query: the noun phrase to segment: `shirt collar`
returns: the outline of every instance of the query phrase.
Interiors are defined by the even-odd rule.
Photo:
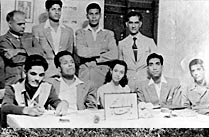
[[[21,85],[21,93],[24,94],[22,93],[26,92],[25,85],[25,79],[21,82],[18,83]]]
[[[193,89],[199,86],[196,82],[194,82],[191,87],[193,87],[190,89]],[[206,85],[203,87],[207,87],[205,88],[209,89],[209,84],[206,80]]]
[[[44,27],[44,28],[48,28],[52,29],[52,25],[51,27],[49,20],[50,19],[46,20]],[[64,24],[61,23],[60,22],[58,27],[63,28],[65,28]]]
[[[161,77],[160,84],[164,83],[168,83],[167,82],[164,76],[162,74]],[[148,85],[155,84],[152,78],[149,80],[149,81]]]
[[[130,36],[133,40],[134,37],[139,38],[141,34],[139,31],[137,34],[133,36],[133,35],[130,34]]]
[[[16,35],[9,31],[9,33],[17,39],[21,36]]]
[[[88,24],[89,25],[85,28],[83,29],[86,30],[94,31],[90,25]],[[103,31],[104,30],[99,24],[98,30],[97,28],[96,32]]]

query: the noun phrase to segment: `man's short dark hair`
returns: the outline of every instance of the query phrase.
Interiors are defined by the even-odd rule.
[[[63,4],[61,0],[47,0],[45,3],[45,7],[48,11],[54,4],[56,4],[60,5],[61,8]]]
[[[101,6],[100,8],[99,4],[95,3],[91,3],[87,6],[86,11],[88,13],[90,9],[98,9],[101,14]]]
[[[149,65],[149,61],[154,58],[158,58],[160,61],[161,65],[163,65],[163,62],[164,60],[162,56],[158,54],[154,53],[150,54],[147,58],[146,63],[147,61],[147,67]]]
[[[137,16],[138,16],[140,22],[141,20],[142,22],[142,18],[143,18],[141,13],[134,11],[130,11],[126,16],[126,22],[128,22],[130,17]]]
[[[71,52],[64,50],[66,51],[61,51],[56,54],[54,59],[54,63],[56,67],[56,68],[60,67],[60,61],[59,60],[62,56],[69,55],[70,55],[74,60],[73,55]]]
[[[24,68],[27,73],[32,67],[33,66],[43,66],[44,70],[46,71],[48,68],[48,64],[45,58],[37,54],[33,54],[35,55],[31,55],[27,57],[25,63],[25,67]]]
[[[204,63],[202,59],[194,59],[190,61],[189,65],[189,69],[191,72],[191,67],[194,65],[198,65],[196,64],[202,65],[200,66],[204,69],[203,63],[204,65]]]
[[[17,10],[12,10],[14,11],[9,12],[6,17],[6,21],[9,22],[14,20],[14,18],[13,18],[15,14],[20,14],[25,15],[25,13],[21,11]]]

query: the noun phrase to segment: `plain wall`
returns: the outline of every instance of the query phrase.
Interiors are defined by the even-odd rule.
[[[189,61],[193,58],[198,57],[202,58],[205,62],[205,67],[209,69],[209,57],[206,56],[209,55],[209,15],[208,17],[209,11],[209,0],[160,0],[159,7],[158,38],[158,42],[159,52],[163,54],[165,61],[164,70],[166,74],[170,76],[179,78],[182,82],[186,83],[190,80],[192,80],[189,72],[188,65]]]

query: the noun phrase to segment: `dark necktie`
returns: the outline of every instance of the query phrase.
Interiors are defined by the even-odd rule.
[[[133,37],[133,42],[134,40],[133,45],[132,47],[135,59],[136,62],[137,60],[137,49],[136,42],[137,38],[135,37]]]
[[[17,38],[20,43],[20,48],[23,48],[21,37],[20,35],[18,38]]]

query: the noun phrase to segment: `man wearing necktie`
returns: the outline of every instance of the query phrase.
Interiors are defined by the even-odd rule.
[[[14,10],[14,11],[9,12],[6,17],[6,18],[9,28],[8,32],[0,37],[0,56],[4,61],[4,66],[5,64],[4,70],[4,74],[5,85],[10,85],[16,83],[19,79],[23,78],[23,72],[24,62],[27,56],[31,55],[32,54],[38,54],[42,55],[43,51],[38,42],[30,33],[26,33],[24,32],[25,28],[25,15],[22,11],[18,11]],[[3,74],[0,74],[0,75],[4,75]]]
[[[134,90],[136,86],[136,84],[135,86],[136,81],[140,81],[146,78],[147,78],[146,59],[149,54],[154,51],[155,51],[156,45],[154,42],[154,40],[145,36],[140,33],[140,29],[142,26],[142,16],[141,14],[134,11],[132,11],[127,14],[126,23],[126,25],[130,33],[128,36],[121,41],[119,41],[119,58],[127,63],[128,67],[127,75],[129,80],[129,85],[132,90]]]

